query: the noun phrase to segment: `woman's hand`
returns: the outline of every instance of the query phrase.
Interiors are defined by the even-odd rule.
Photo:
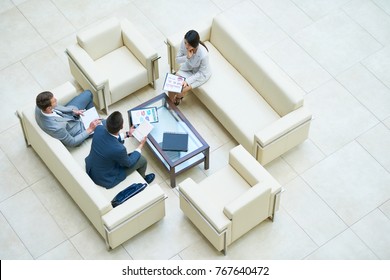
[[[182,84],[183,87],[187,87],[188,85],[189,84],[185,81],[183,81]]]
[[[194,49],[187,49],[187,59],[189,59],[193,56],[194,52]]]

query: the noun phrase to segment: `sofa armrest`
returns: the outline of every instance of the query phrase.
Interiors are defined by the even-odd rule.
[[[195,29],[199,34],[201,42],[209,41],[211,36],[211,30],[213,18],[208,18],[206,19],[202,19],[202,21],[194,25],[193,24],[185,29],[181,31],[167,37],[166,42],[168,50],[167,49],[168,57],[168,63],[170,66],[170,71],[172,72],[179,69],[179,64],[176,63],[176,55],[180,47],[182,41],[186,32],[191,29]]]
[[[224,212],[227,217],[232,220],[235,218],[239,219],[248,220],[250,216],[257,215],[268,217],[271,189],[268,182],[263,182],[255,185],[224,207]]]
[[[65,104],[71,100],[71,99],[77,95],[77,90],[73,84],[71,82],[67,81],[67,82],[50,90],[55,96],[60,104]],[[31,107],[35,107],[35,102],[34,104],[30,104],[25,106],[21,108],[16,111],[17,115],[21,120],[22,118],[22,112],[26,110]]]
[[[168,57],[168,63],[170,67],[170,72],[173,72],[179,69],[179,65],[176,62],[176,55],[180,47],[180,44],[183,39],[184,35],[185,34],[179,33],[175,33],[167,38],[166,41]]]
[[[269,211],[271,188],[267,182],[264,182],[257,184],[242,194],[224,207],[224,213],[225,215],[232,220],[232,231],[231,235],[232,241],[237,239],[244,234],[250,230],[255,226],[266,219],[270,216]]]
[[[58,103],[62,104],[66,104],[73,98],[78,95],[76,87],[70,82],[68,81],[63,84],[52,89],[51,92],[56,96]]]
[[[108,83],[108,77],[104,77],[103,73],[96,68],[92,59],[85,50],[81,48],[78,44],[76,44],[66,49],[66,53],[69,57],[79,69],[85,77],[94,88],[95,92],[101,89]]]
[[[124,44],[130,51],[140,62],[147,70],[148,74],[149,83],[159,78],[158,63],[158,53],[138,30],[135,26],[126,19],[121,20],[122,34]]]
[[[298,127],[310,121],[312,117],[311,113],[303,106],[287,114],[278,120],[263,129],[255,134],[255,138],[256,142],[260,144],[261,147],[265,147],[274,141],[280,138],[284,135],[292,131]]]
[[[249,185],[253,186],[259,182],[264,181],[271,181],[275,185],[279,185],[277,182],[268,172],[242,145],[238,145],[238,146],[232,149],[229,153],[229,164],[247,181]]]
[[[122,204],[114,208],[102,217],[105,227],[110,231],[119,226],[126,221],[135,217],[142,213],[144,211],[152,207],[156,204],[167,198],[164,192],[158,184],[148,186],[141,192],[128,200]]]
[[[196,183],[190,178],[188,178],[181,183],[180,182],[179,190],[179,194],[192,205],[203,218],[214,228],[216,232],[220,233],[227,229],[231,222],[223,213],[223,209],[217,209],[214,204],[209,197],[203,195],[203,194],[197,183]]]
[[[77,90],[72,83],[68,81],[63,84],[52,89],[50,91],[54,93],[54,94],[58,100],[58,102],[62,104],[66,104],[68,102],[74,97],[77,95]],[[20,121],[22,128],[25,140],[26,140],[26,144],[29,145],[28,136],[27,134],[23,112],[27,110],[31,110],[33,113],[35,109],[35,101],[34,104],[30,104],[23,107],[19,109],[17,109],[16,114],[18,117]]]

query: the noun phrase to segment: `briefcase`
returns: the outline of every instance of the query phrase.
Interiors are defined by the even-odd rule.
[[[112,207],[114,208],[123,203],[127,200],[140,192],[146,188],[147,184],[145,183],[133,183],[128,187],[120,192],[115,196],[111,202]]]

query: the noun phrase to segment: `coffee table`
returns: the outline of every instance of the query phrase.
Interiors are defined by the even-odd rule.
[[[131,125],[130,110],[148,107],[156,107],[159,121],[151,124],[155,127],[153,129],[147,138],[147,144],[155,155],[170,173],[170,184],[172,188],[176,187],[176,179],[177,175],[203,162],[206,170],[209,168],[209,146],[174,103],[169,98],[164,92],[148,101],[147,101],[128,111],[130,123]],[[188,133],[188,152],[176,151],[164,151],[162,148],[163,136],[163,132]]]

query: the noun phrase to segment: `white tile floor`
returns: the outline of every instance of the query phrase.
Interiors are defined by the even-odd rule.
[[[390,259],[390,0],[228,0],[199,0],[0,0],[0,110],[2,114],[0,127],[0,259]],[[68,81],[74,81],[69,71],[64,49],[75,41],[75,35],[78,31],[107,17],[126,17],[138,27],[161,55],[160,75],[168,71],[164,39],[172,33],[185,30],[197,21],[201,21],[223,12],[260,51],[272,58],[305,92],[305,102],[314,114],[309,140],[267,165],[267,170],[286,188],[275,222],[265,221],[230,246],[227,257],[217,252],[184,216],[179,208],[177,193],[168,186],[168,175],[146,148],[145,153],[150,163],[150,170],[157,174],[157,179],[168,195],[166,217],[159,222],[114,250],[108,252],[102,239],[32,149],[26,147],[18,120],[14,113],[17,108],[34,101],[36,94]],[[227,164],[227,153],[237,143],[194,95],[188,95],[181,105],[181,109],[198,129],[211,146],[211,167],[206,172],[200,165],[177,178],[179,182],[190,175],[197,182]],[[147,87],[111,107],[123,111],[161,92]],[[162,88],[160,79],[156,88]]]

